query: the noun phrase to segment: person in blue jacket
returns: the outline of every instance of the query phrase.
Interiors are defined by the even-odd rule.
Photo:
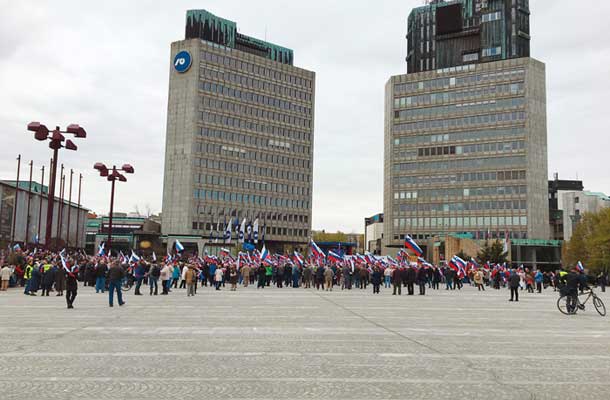
[[[542,286],[544,277],[543,273],[539,270],[538,269],[534,277],[534,278],[536,285],[537,291],[538,293],[542,293]]]

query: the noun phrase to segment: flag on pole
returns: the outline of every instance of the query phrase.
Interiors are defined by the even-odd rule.
[[[152,256],[153,262],[157,262],[157,258],[155,253],[154,250]]]
[[[246,222],[246,218],[244,218],[239,229],[238,239],[240,243],[244,243],[245,236]]]
[[[270,254],[269,253],[265,246],[263,246],[260,257],[261,262],[265,264],[271,264]]]
[[[177,238],[176,240],[175,243],[175,248],[178,253],[184,251],[184,247]]]
[[[319,247],[312,239],[310,242],[310,247],[312,251],[312,252],[316,258],[320,257],[321,258],[325,258],[325,254],[324,253]]]
[[[232,234],[231,233],[231,229],[233,220],[232,217],[229,221],[229,224],[226,225],[224,235],[224,240],[226,244],[230,244],[231,242],[231,238]]]
[[[131,255],[129,259],[129,262],[132,262],[132,260],[136,262],[140,261],[140,257],[136,255],[134,251],[132,249],[131,254]]]
[[[584,273],[585,269],[582,263],[580,262],[582,261],[578,261],[577,265],[577,269],[581,272]]]
[[[259,222],[258,218],[256,218],[253,224],[253,233],[254,243],[256,244],[258,243],[259,235]]]
[[[422,256],[423,252],[422,250],[417,244],[409,235],[405,235],[405,247],[409,249],[414,252],[417,257]]]
[[[105,255],[105,242],[101,242],[99,246],[98,247],[98,256],[100,256],[100,257]]]

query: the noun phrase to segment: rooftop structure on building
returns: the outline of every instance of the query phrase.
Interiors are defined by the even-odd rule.
[[[423,6],[416,8],[409,14],[407,40],[408,54],[406,58],[408,74],[439,69],[452,68],[459,66],[517,58],[530,57],[529,0],[454,0],[450,1],[434,0]]]

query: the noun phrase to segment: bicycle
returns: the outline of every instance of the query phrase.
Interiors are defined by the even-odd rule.
[[[593,305],[600,316],[606,316],[606,309],[604,304],[600,298],[594,293],[592,289],[589,290],[576,296],[565,295],[561,295],[557,302],[557,306],[560,312],[566,315],[573,315],[579,310],[585,311],[585,304],[592,298]],[[586,296],[585,300],[581,302],[580,298]]]
[[[129,276],[123,279],[121,285],[121,289],[123,292],[127,292],[128,291],[133,287],[135,282],[134,278],[130,275]]]

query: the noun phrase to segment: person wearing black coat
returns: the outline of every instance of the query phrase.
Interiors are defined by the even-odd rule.
[[[428,277],[428,270],[425,268],[421,267],[417,272],[417,280],[419,287],[419,295],[425,295],[426,283],[427,285]]]
[[[257,290],[259,288],[264,288],[266,281],[266,268],[261,264],[257,270],[258,278]]]
[[[519,300],[519,295],[520,277],[515,270],[512,270],[508,281],[509,281],[509,285],[511,293],[511,297],[509,301],[514,301],[518,302]]]
[[[406,269],[406,279],[408,291],[408,295],[414,295],[414,285],[417,279],[417,273],[414,268],[410,267]]]
[[[49,293],[55,281],[55,275],[56,267],[50,267],[44,272],[43,273],[42,283],[43,289],[42,296],[49,296]]]
[[[383,277],[379,267],[375,267],[372,274],[371,279],[371,280],[373,287],[373,293],[379,294],[380,290],[380,286],[382,282]]]
[[[315,283],[316,289],[319,290],[321,286],[322,290],[324,290],[324,268],[319,266],[318,266],[316,270],[315,277],[316,282]]]
[[[71,272],[66,272],[66,293],[67,309],[74,309],[73,304],[75,299],[77,295],[78,283],[77,276],[78,270],[75,266],[70,268]]]
[[[393,295],[397,295],[395,294],[401,295],[401,292],[403,277],[402,278],[403,273],[402,269],[398,268],[396,268],[392,273]]]

